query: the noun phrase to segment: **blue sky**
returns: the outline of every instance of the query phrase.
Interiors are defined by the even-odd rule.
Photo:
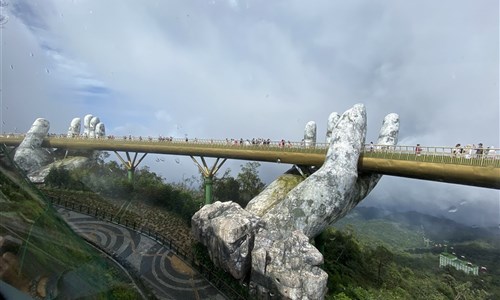
[[[375,140],[381,122],[386,113],[397,112],[401,119],[400,144],[445,145],[482,143],[499,147],[499,9],[497,0],[465,1],[390,1],[364,0],[342,1],[257,0],[253,1],[213,1],[45,0],[5,0],[0,12],[9,19],[1,28],[1,125],[4,132],[25,132],[36,117],[44,117],[51,121],[51,132],[66,132],[72,118],[91,114],[101,117],[109,134],[166,136],[198,138],[262,138],[301,140],[305,123],[313,119],[318,125],[318,139],[323,140],[328,116],[332,111],[342,112],[358,102],[366,104],[369,121],[367,140]],[[476,215],[487,214],[486,218],[500,224],[499,191],[386,177],[364,203],[408,208],[412,207],[430,212],[448,214],[448,207],[467,201]],[[197,173],[190,159],[169,157],[160,165],[152,155],[144,162],[171,181]],[[262,176],[269,182],[287,167],[265,164],[261,169]],[[234,161],[226,165],[236,171],[242,162]]]

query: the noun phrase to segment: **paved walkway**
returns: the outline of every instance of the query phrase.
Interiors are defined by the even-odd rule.
[[[119,225],[102,221],[89,216],[62,208],[58,208],[59,213],[77,233],[99,245],[109,253],[115,253],[119,258],[127,261],[138,273],[141,277],[153,290],[155,295],[160,299],[227,299],[198,273],[178,257],[168,248],[147,237],[132,230]]]

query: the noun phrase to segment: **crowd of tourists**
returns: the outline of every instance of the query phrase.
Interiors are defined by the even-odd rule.
[[[488,157],[493,158],[497,155],[494,146],[484,148],[482,143],[480,143],[476,146],[475,144],[468,144],[465,146],[463,146],[458,142],[452,150],[452,157],[463,157],[467,159],[474,158],[472,157],[481,158]]]
[[[114,135],[100,136],[93,137],[99,139],[105,138],[111,140],[116,140],[141,141],[146,140],[152,142],[169,142],[210,143],[215,143],[219,144],[224,143],[227,145],[240,146],[273,146],[283,148],[302,147],[306,145],[303,139],[300,143],[282,139],[278,141],[272,141],[268,138],[236,139],[232,138],[223,140],[199,140],[195,138],[191,140],[186,136],[185,138],[175,138],[171,136],[164,136],[160,135],[156,138],[149,136],[147,137],[127,135],[116,137]],[[454,147],[451,147],[451,156],[458,158],[500,158],[497,153],[498,148],[492,146],[484,147],[483,143],[462,145],[461,143],[457,143]],[[372,141],[364,147],[366,152],[394,151],[398,152],[397,148],[406,146],[387,146],[375,145]],[[435,152],[430,149],[436,147],[423,147],[419,144],[413,147],[414,154],[419,156],[425,152]],[[90,138],[86,134],[74,135],[69,135],[49,133],[48,137],[71,138]],[[25,136],[25,134],[4,134],[0,136],[11,137]]]
[[[459,158],[464,158],[468,159],[473,158],[489,158],[491,159],[500,158],[497,154],[498,149],[493,146],[488,147],[484,147],[483,143],[473,144],[468,144],[463,146],[458,142],[454,147],[450,147],[452,152],[447,152],[451,154],[452,157]],[[419,143],[412,147],[402,146],[386,146],[376,145],[371,141],[370,144],[366,145],[366,150],[364,151],[371,152],[399,152],[396,148],[401,147],[401,151],[406,152],[413,151],[416,156],[420,156],[425,153],[428,154],[432,154],[446,152],[447,147],[423,147]],[[392,151],[391,151],[390,147],[394,148]]]

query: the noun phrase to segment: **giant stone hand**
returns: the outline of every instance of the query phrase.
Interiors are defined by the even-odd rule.
[[[70,138],[77,137],[80,135],[81,125],[81,119],[77,117],[78,118],[73,118],[71,122],[67,133],[67,137]]]
[[[193,216],[192,225],[194,235],[207,246],[212,259],[237,278],[244,278],[251,267],[250,281],[257,298],[266,298],[269,293],[279,292],[283,297],[294,299],[317,299],[325,296],[327,276],[318,266],[324,261],[321,253],[309,243],[310,239],[318,235],[329,225],[342,217],[359,203],[374,187],[381,176],[376,174],[358,174],[357,168],[359,157],[365,144],[366,126],[366,114],[364,105],[358,104],[339,117],[335,112],[329,116],[329,126],[331,143],[326,156],[325,162],[319,170],[304,180],[298,175],[286,174],[272,183],[259,195],[250,202],[244,211],[234,203],[222,205],[216,202],[203,208]],[[379,136],[378,144],[391,145],[396,144],[399,130],[399,117],[395,114],[390,114],[385,117]],[[306,144],[311,145],[315,139],[310,138],[311,124],[306,125]]]
[[[90,161],[89,157],[95,156],[93,151],[67,151],[64,159],[57,160],[57,151],[55,152],[50,149],[42,147],[42,142],[47,137],[50,126],[50,122],[42,118],[37,118],[16,151],[14,156],[14,160],[20,168],[24,170],[31,181],[37,183],[43,183],[51,168],[53,167],[57,168],[62,167],[69,169],[85,166]],[[104,124],[100,122],[99,118],[91,115],[86,115],[84,121],[84,136],[101,138],[105,136],[105,128]],[[67,138],[76,138],[80,136],[81,122],[81,118],[74,118],[71,122],[66,135]],[[68,155],[72,157],[66,157]]]
[[[283,296],[295,299],[315,299],[326,293],[327,275],[318,267],[322,262],[322,255],[306,241],[318,235],[329,225],[341,218],[367,196],[382,176],[374,174],[358,174],[357,168],[358,160],[365,143],[366,125],[366,115],[364,106],[356,105],[351,109],[345,112],[335,124],[332,134],[332,141],[327,153],[325,162],[320,169],[294,188],[262,217],[263,227],[255,234],[254,247],[252,251],[252,280],[260,297],[275,288]],[[377,143],[385,145],[396,145],[399,128],[399,117],[395,114],[389,114],[384,120]]]
[[[47,135],[50,127],[50,124],[48,120],[41,118],[37,118],[34,122],[16,151],[14,156],[14,160],[19,166],[21,168],[28,173],[41,167],[53,161],[52,154],[49,150],[41,147],[43,140]]]

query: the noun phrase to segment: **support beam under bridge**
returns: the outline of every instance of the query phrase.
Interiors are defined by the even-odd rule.
[[[200,164],[192,155],[191,157],[192,159],[197,166],[204,178],[205,196],[205,204],[212,204],[213,184],[213,178],[214,176],[227,159],[225,158],[220,161],[220,158],[217,158],[211,169],[207,164],[203,156],[200,157],[202,164]]]
[[[113,151],[118,157],[127,170],[128,179],[131,184],[134,180],[134,175],[136,167],[140,164],[147,154],[148,153],[143,153],[139,160],[137,160],[138,152],[135,152],[132,160],[129,152],[124,152],[126,153],[127,161],[124,160],[117,151]]]

